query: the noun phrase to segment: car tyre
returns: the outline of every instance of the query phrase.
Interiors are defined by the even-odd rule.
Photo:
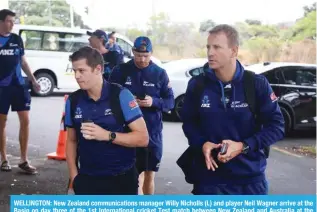
[[[287,110],[283,107],[280,108],[285,122],[285,135],[287,135],[291,133],[292,127],[292,121],[291,116]]]
[[[180,113],[184,103],[185,97],[186,96],[182,95],[178,97],[175,101],[175,106],[172,112],[172,116],[175,121],[181,121],[181,118]]]
[[[33,87],[32,85],[31,91],[32,95],[42,97],[48,96],[52,94],[55,87],[55,82],[53,78],[50,74],[46,73],[42,73],[35,75],[35,77],[37,81],[40,85],[41,86],[41,90],[39,91],[35,91]]]

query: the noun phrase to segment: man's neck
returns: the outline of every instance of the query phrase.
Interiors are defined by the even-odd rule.
[[[88,90],[87,91],[89,97],[96,101],[99,99],[100,99],[102,92],[103,82],[102,78],[95,86]]]
[[[2,36],[6,37],[10,35],[10,31],[9,33],[2,30],[0,30],[0,36]]]
[[[106,46],[100,46],[98,50],[101,54],[104,54],[108,52],[108,50],[104,47]]]
[[[228,82],[232,81],[234,77],[236,69],[236,62],[231,62],[233,63],[229,64],[228,65],[217,70],[215,70],[215,73],[218,79],[225,83]]]

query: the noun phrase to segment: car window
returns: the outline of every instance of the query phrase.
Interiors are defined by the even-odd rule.
[[[192,77],[195,76],[199,75],[199,74],[203,73],[203,67],[199,67],[201,68],[196,68],[189,71],[189,73]]]
[[[88,36],[84,34],[73,33],[55,32],[48,32],[32,30],[22,30],[20,34],[24,42],[25,50],[38,50],[64,52],[73,52],[77,50],[82,47],[89,45]]]
[[[267,79],[270,84],[279,84],[279,77],[278,79],[280,69],[278,68],[279,69],[274,69],[266,72],[262,74],[267,78]]]
[[[131,54],[132,50],[132,46],[128,43],[122,39],[118,38],[117,39],[117,44],[121,47],[123,51],[129,54]]]
[[[21,30],[20,35],[22,39],[24,44],[24,48],[27,50],[41,50],[42,46],[42,35],[43,33],[39,31],[35,31],[27,30],[26,31],[22,31]]]
[[[283,70],[283,74],[284,78],[286,84],[302,86],[316,86],[316,70],[315,68],[301,67],[290,67],[292,68],[287,68]]]

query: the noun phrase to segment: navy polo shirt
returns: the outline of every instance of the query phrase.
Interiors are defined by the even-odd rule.
[[[65,114],[65,125],[70,128],[74,128],[76,130],[77,138],[79,141],[79,148],[78,152],[79,156],[80,168],[79,173],[88,175],[103,176],[119,174],[133,167],[135,160],[135,148],[129,148],[114,144],[106,141],[88,140],[85,139],[80,131],[82,121],[88,119],[93,121],[97,125],[111,132],[124,132],[124,128],[121,124],[117,123],[111,111],[110,102],[110,84],[104,80],[101,97],[97,102],[90,98],[86,92],[78,99],[78,103],[73,117],[71,117],[71,109],[69,99],[66,103]],[[129,124],[142,116],[142,113],[133,96],[129,90],[124,88],[118,97],[120,101],[126,124]]]
[[[23,42],[20,36],[17,35],[13,33],[12,33],[8,36],[4,36],[0,35],[0,86],[20,85],[24,85],[24,80],[22,76],[21,67],[22,56],[24,55],[24,51]]]

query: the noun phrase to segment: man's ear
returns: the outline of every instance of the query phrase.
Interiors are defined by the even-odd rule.
[[[239,48],[238,46],[233,46],[232,49],[232,58],[236,58],[238,56],[238,52]]]
[[[101,65],[97,65],[95,69],[95,73],[97,74],[102,73],[102,69]]]

